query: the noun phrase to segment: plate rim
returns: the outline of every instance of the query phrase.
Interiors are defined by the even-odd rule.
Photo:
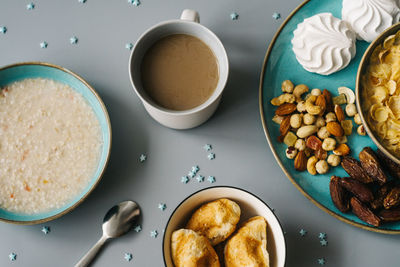
[[[266,66],[277,39],[282,31],[295,14],[308,3],[312,0],[305,0],[293,10],[283,22],[278,29],[274,35],[269,45],[266,53],[264,59],[260,76],[259,85],[259,107],[260,115],[264,133],[271,151],[273,155],[279,166],[290,181],[302,194],[304,196],[319,208],[335,218],[341,221],[356,227],[373,232],[388,234],[400,234],[400,230],[395,230],[384,228],[378,228],[371,226],[369,226],[356,222],[344,217],[341,215],[334,212],[320,203],[312,197],[304,190],[300,186],[295,180],[290,173],[283,164],[276,151],[273,145],[273,143],[267,127],[267,123],[265,119],[264,112],[263,94],[264,80],[266,70]]]

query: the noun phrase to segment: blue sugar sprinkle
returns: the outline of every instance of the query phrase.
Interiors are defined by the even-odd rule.
[[[326,262],[324,258],[321,258],[317,260],[319,265],[325,265]]]
[[[17,254],[13,253],[10,253],[8,257],[9,257],[10,261],[15,261],[17,258]]]
[[[319,232],[319,239],[325,239],[326,237],[326,233],[321,232],[320,234]]]
[[[208,144],[204,145],[203,149],[204,148],[207,152],[208,151],[212,150],[212,146],[213,145]]]
[[[51,231],[49,226],[43,226],[41,230],[46,236],[49,232],[50,234],[50,230]]]
[[[185,184],[187,184],[189,181],[189,177],[188,176],[184,176],[181,178],[181,182]]]
[[[200,175],[196,177],[198,183],[199,182],[200,183],[204,181],[205,177],[201,175]]]
[[[140,162],[144,163],[142,162],[146,161],[147,157],[145,154],[141,154],[139,158]]]
[[[209,176],[207,180],[211,183],[215,183],[216,181],[215,177],[213,176]]]
[[[327,246],[328,242],[327,240],[324,239],[320,240],[321,247],[322,246]]]
[[[159,235],[158,234],[157,230],[154,230],[150,232],[150,236],[153,238],[155,238]]]
[[[26,6],[27,10],[33,10],[35,8],[35,4],[34,3],[30,3]]]
[[[215,159],[215,153],[211,153],[208,155],[208,159],[211,160]]]
[[[0,29],[0,33],[5,34],[7,32],[7,28],[5,26],[1,26]]]
[[[276,13],[273,13],[272,17],[276,20],[280,19],[281,17],[280,13],[274,12]]]
[[[237,20],[239,16],[236,12],[234,12],[230,14],[231,21],[232,20]]]
[[[167,207],[165,203],[160,203],[159,202],[158,207],[161,211],[164,211]]]
[[[70,43],[73,44],[77,44],[78,40],[79,39],[75,36],[74,36],[70,38]]]
[[[128,262],[132,260],[132,254],[130,253],[125,253],[124,257],[127,262],[128,260]]]
[[[142,229],[141,225],[138,225],[134,227],[134,231],[138,233],[139,231],[140,233]]]
[[[133,44],[131,43],[127,43],[125,46],[126,49],[131,50],[132,50],[133,46]]]
[[[40,45],[41,48],[47,48],[48,47],[48,43],[44,41],[45,42],[41,42]]]
[[[301,236],[305,236],[307,233],[308,232],[304,229],[301,229],[299,232]]]

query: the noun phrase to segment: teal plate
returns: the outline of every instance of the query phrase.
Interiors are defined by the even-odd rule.
[[[333,168],[325,175],[312,176],[307,172],[297,172],[294,168],[293,160],[287,159],[285,155],[286,145],[276,142],[279,132],[279,126],[272,121],[276,107],[269,104],[272,98],[282,94],[281,87],[282,81],[289,79],[295,84],[305,83],[311,88],[327,89],[337,96],[337,87],[346,86],[354,90],[359,63],[369,43],[362,41],[357,41],[357,50],[356,55],[347,68],[328,76],[324,76],[308,72],[298,63],[292,50],[291,40],[293,36],[293,32],[304,19],[322,12],[331,12],[336,18],[341,18],[342,0],[308,0],[299,6],[286,20],[273,38],[266,55],[260,79],[260,93],[259,97],[260,113],[265,133],[272,151],[281,168],[296,187],[301,192],[315,204],[323,210],[342,221],[367,230],[390,234],[400,234],[400,223],[392,223],[377,227],[372,226],[362,221],[351,213],[345,214],[340,212],[332,203],[329,190],[329,183],[331,175],[348,176],[344,170],[340,167]],[[349,138],[348,143],[352,150],[352,156],[357,158],[360,151],[366,146],[376,149],[375,145],[368,136],[359,136],[356,132],[356,127],[353,127],[353,133]]]
[[[0,68],[0,87],[21,80],[28,78],[42,78],[51,79],[68,85],[83,96],[92,108],[96,115],[100,123],[103,144],[102,146],[100,159],[96,170],[86,188],[66,205],[59,209],[44,213],[34,214],[28,214],[14,213],[0,208],[0,221],[18,224],[34,224],[41,223],[55,219],[67,213],[76,207],[86,198],[99,182],[103,174],[109,158],[111,146],[111,125],[107,111],[101,99],[92,87],[80,77],[72,72],[58,66],[46,63],[34,62],[16,64]]]

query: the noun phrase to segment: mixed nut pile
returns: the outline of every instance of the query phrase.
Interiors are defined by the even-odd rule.
[[[384,153],[379,150],[375,153],[370,147],[365,147],[359,154],[359,161],[349,156],[343,157],[341,165],[351,177],[342,178],[335,176],[331,176],[330,187],[330,192],[332,200],[335,205],[341,212],[345,213],[351,211],[359,218],[367,223],[378,227],[383,223],[400,221],[400,185],[394,180],[390,181],[383,170],[384,168],[393,178],[400,179],[400,166],[390,159]]]
[[[350,119],[346,119],[346,115],[354,118],[355,123],[359,125],[356,132],[361,135],[366,135],[365,130],[361,123],[360,117],[356,109],[354,92],[350,89],[346,87],[338,87],[339,95],[334,98],[328,90],[313,89],[309,93],[309,87],[303,84],[295,86],[290,80],[284,80],[281,87],[283,94],[271,100],[271,104],[278,107],[272,120],[280,125],[278,141],[287,144],[286,154],[287,158],[294,159],[294,168],[298,171],[303,171],[307,170],[312,175],[328,173],[329,166],[335,167],[341,164],[341,156],[347,156],[350,152],[350,148],[347,144],[347,136],[351,135],[353,127],[353,121]],[[344,111],[341,105],[346,105]],[[304,99],[301,97],[305,95]]]

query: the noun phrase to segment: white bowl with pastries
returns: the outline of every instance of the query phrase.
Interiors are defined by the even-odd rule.
[[[197,191],[188,197],[179,204],[170,217],[164,232],[163,243],[163,254],[165,266],[170,267],[201,267],[205,266],[214,267],[259,266],[284,267],[286,257],[286,245],[284,235],[279,221],[268,205],[255,195],[239,188],[224,186],[216,186]]]

